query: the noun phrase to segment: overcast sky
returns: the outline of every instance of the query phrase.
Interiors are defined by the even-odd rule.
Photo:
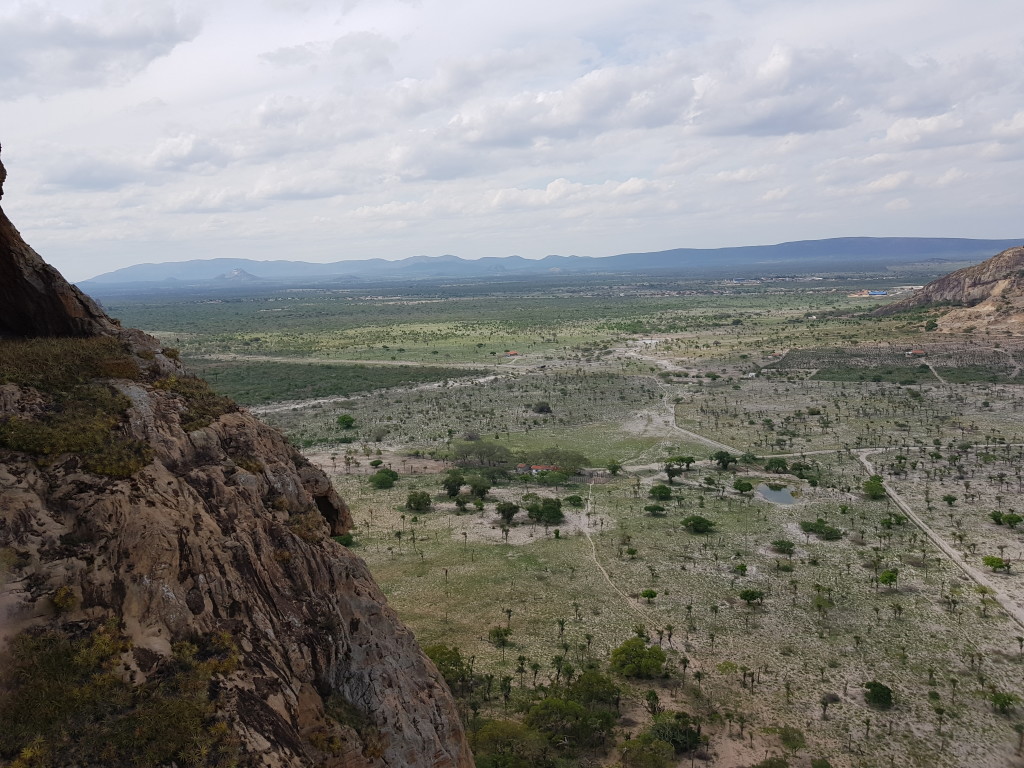
[[[630,251],[755,244],[847,235],[1002,237],[1024,236],[1024,13],[1019,0],[485,0],[13,0],[0,7],[0,141],[9,175],[3,207],[35,249],[74,281],[134,263],[223,256],[316,261],[451,253],[463,257],[564,254],[601,256]]]

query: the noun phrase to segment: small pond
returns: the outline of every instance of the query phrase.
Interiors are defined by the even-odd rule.
[[[757,485],[756,492],[759,496],[767,501],[778,504],[789,505],[796,503],[796,499],[788,488],[784,486],[775,490],[765,483]]]

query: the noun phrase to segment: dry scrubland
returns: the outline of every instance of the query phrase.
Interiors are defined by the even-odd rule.
[[[671,297],[533,297],[508,324],[497,318],[438,320],[446,304],[381,299],[381,324],[368,312],[317,332],[332,306],[316,305],[276,337],[238,325],[178,337],[185,353],[202,364],[227,355],[258,377],[262,357],[275,356],[300,364],[354,360],[475,367],[472,372],[380,390],[350,391],[259,407],[265,418],[289,432],[334,479],[357,520],[355,543],[400,614],[423,642],[457,645],[480,673],[512,679],[507,709],[497,691],[477,703],[479,716],[513,717],[531,686],[559,678],[561,664],[607,663],[609,650],[641,631],[668,652],[670,676],[649,681],[628,682],[617,737],[640,733],[651,719],[643,704],[646,690],[657,690],[662,705],[700,716],[710,744],[699,756],[715,765],[751,765],[773,754],[803,767],[822,757],[835,766],[1016,766],[1022,703],[992,696],[1024,692],[1024,629],[1005,610],[1024,596],[1019,564],[1024,548],[1024,525],[997,524],[990,514],[1022,511],[1021,344],[1013,338],[950,336],[922,332],[925,315],[878,320],[848,315],[859,306],[840,289],[796,286],[740,290],[712,287]],[[451,448],[463,441],[525,451],[554,446],[584,453],[595,467],[617,460],[625,469],[607,482],[544,488],[518,479],[491,489],[482,509],[460,513],[439,487]],[[530,493],[586,500],[557,526],[531,525],[521,511],[505,533],[495,505]],[[944,552],[889,499],[867,499],[865,458],[956,557]],[[647,511],[651,486],[666,482],[661,461],[675,454],[697,460],[676,479],[663,513]],[[794,505],[772,503],[733,487],[742,478],[786,486],[797,496]],[[863,684],[874,679],[892,688],[896,704],[886,711],[866,706]],[[394,489],[374,490],[366,480],[375,458],[400,473]],[[746,458],[723,472],[708,458],[717,448],[709,439]],[[411,490],[430,493],[433,505],[426,513],[404,508]],[[696,513],[716,523],[712,533],[692,533],[683,522]],[[509,627],[509,647],[501,649],[488,639],[493,627]],[[1012,563],[1008,574],[982,565],[990,554]],[[961,570],[960,558],[996,587],[991,591]],[[175,328],[169,308],[147,327]],[[775,473],[763,469],[771,455],[787,462]],[[839,533],[805,533],[800,524],[820,520],[817,530]],[[341,414],[354,417],[350,430],[337,425]],[[744,589],[764,594],[745,603]]]

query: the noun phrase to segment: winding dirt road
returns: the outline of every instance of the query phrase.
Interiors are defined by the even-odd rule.
[[[992,580],[988,574],[969,563],[963,556],[922,520],[892,487],[883,480],[883,486],[891,499],[897,506],[932,542],[941,551],[966,575],[977,584],[990,590],[991,594],[1004,611],[1024,630],[1024,601],[1017,599],[1010,595],[997,583]],[[857,450],[857,458],[871,476],[877,474],[869,456],[886,450],[881,448],[869,448]]]

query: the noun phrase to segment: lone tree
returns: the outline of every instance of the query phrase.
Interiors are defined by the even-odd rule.
[[[747,480],[738,477],[733,483],[733,487],[738,493],[744,494],[752,492],[754,488],[753,484]]]
[[[995,571],[1002,570],[1007,573],[1010,571],[1011,563],[998,556],[989,555],[981,557],[983,564]]]
[[[789,540],[781,539],[772,542],[772,547],[775,552],[791,557],[795,550],[795,543]]]
[[[564,520],[564,515],[561,508],[561,500],[556,498],[544,497],[531,501],[526,507],[528,516],[531,520],[544,525],[552,525],[560,523]]]
[[[865,692],[865,700],[868,705],[876,709],[887,710],[892,708],[894,700],[892,690],[887,686],[876,681],[870,681],[864,684]]]
[[[700,515],[691,515],[683,520],[683,524],[691,533],[698,534],[702,534],[711,532],[715,526],[714,522]]]
[[[778,457],[773,457],[768,459],[764,466],[765,471],[780,474],[788,472],[789,469],[788,464],[784,458]]]
[[[422,512],[428,511],[431,507],[432,501],[429,493],[421,490],[410,491],[405,504],[406,508],[413,511]]]
[[[827,721],[827,711],[828,707],[841,701],[841,699],[837,694],[829,692],[822,695],[819,701],[822,711],[822,719]]]
[[[450,498],[454,498],[458,496],[462,486],[465,484],[465,479],[462,473],[458,470],[452,469],[447,472],[441,482],[442,487]]]
[[[352,429],[355,424],[355,418],[349,414],[342,414],[337,417],[336,421],[337,425],[343,429]]]
[[[883,499],[886,495],[882,477],[879,475],[872,475],[863,485],[863,490],[869,499],[876,500]]]
[[[377,490],[392,488],[399,476],[397,472],[388,468],[382,468],[368,478],[368,482]]]
[[[762,604],[765,594],[763,590],[750,588],[742,590],[739,594],[740,598],[746,602],[749,607],[756,601],[758,604]]]
[[[889,587],[894,590],[898,589],[898,578],[899,574],[898,569],[892,568],[881,572],[878,577],[878,582],[883,585]]]
[[[644,589],[639,595],[646,600],[648,604],[652,603],[653,599],[659,594],[653,589]]]
[[[989,694],[989,699],[995,710],[1002,714],[1009,714],[1021,700],[1018,695],[1002,691],[992,688]]]
[[[466,477],[465,481],[470,487],[471,495],[476,498],[480,499],[484,499],[491,488],[491,483],[487,478],[480,474],[473,474]]]
[[[666,501],[672,499],[672,489],[668,486],[660,484],[652,486],[649,492],[650,497],[659,501]]]
[[[664,471],[667,477],[669,485],[673,483],[674,478],[682,474],[684,470],[676,457],[672,457],[665,460],[664,465]]]
[[[721,470],[727,470],[731,464],[735,464],[738,460],[738,458],[729,452],[724,450],[719,450],[711,455],[711,459],[718,465]]]
[[[625,677],[646,678],[652,678],[662,674],[666,658],[665,652],[657,645],[648,647],[644,639],[636,637],[626,641],[612,651],[610,664],[612,669]]]
[[[513,502],[505,501],[501,501],[496,505],[496,509],[503,522],[507,525],[511,524],[514,517],[519,510],[519,506]]]
[[[511,644],[510,638],[512,631],[507,627],[496,626],[489,629],[488,638],[493,645],[501,650],[502,660],[504,662],[505,655],[505,651]]]

